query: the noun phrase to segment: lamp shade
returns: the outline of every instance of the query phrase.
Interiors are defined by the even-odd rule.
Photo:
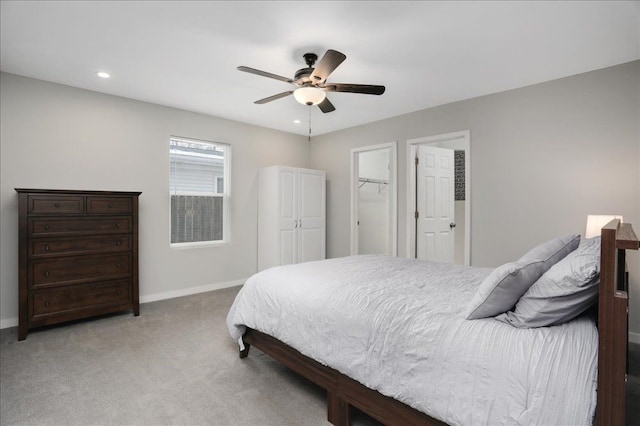
[[[315,87],[302,87],[295,90],[293,94],[296,100],[302,104],[307,105],[317,105],[323,101],[326,97],[326,93],[322,90]]]
[[[607,224],[614,219],[618,219],[623,220],[623,217],[619,215],[587,215],[587,225],[586,227],[585,238],[590,238],[601,235],[601,228]]]

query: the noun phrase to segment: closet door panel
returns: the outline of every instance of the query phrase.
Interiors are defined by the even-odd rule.
[[[297,237],[297,233],[295,229],[289,230],[280,230],[280,239],[279,243],[280,249],[280,265],[293,264],[298,262],[297,250],[298,246]]]
[[[296,233],[298,226],[297,216],[298,212],[297,193],[297,170],[290,168],[281,168],[279,171],[279,234],[279,251],[280,265],[297,263],[297,242]]]
[[[298,212],[297,191],[297,182],[296,169],[282,168],[279,173],[279,217],[283,228],[288,229],[294,227]]]
[[[325,206],[325,187],[324,172],[303,169],[299,171],[298,211],[299,210],[298,216],[304,226],[308,222],[313,223],[312,227],[324,226]]]
[[[324,230],[320,228],[304,229],[298,229],[298,263],[325,259],[325,249],[324,251],[325,239]]]
[[[325,172],[315,170],[301,169],[298,174],[298,216],[299,220],[298,237],[298,262],[302,262],[325,259]]]

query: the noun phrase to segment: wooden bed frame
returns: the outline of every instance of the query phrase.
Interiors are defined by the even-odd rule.
[[[614,220],[602,228],[600,286],[598,313],[599,344],[597,405],[595,422],[596,426],[625,426],[626,377],[628,334],[628,276],[625,266],[625,250],[630,249],[636,250],[640,247],[638,239],[630,224],[623,224],[618,220]],[[317,362],[271,336],[247,327],[243,340],[246,349],[240,352],[240,358],[247,357],[251,345],[323,388],[327,390],[328,421],[337,426],[349,426],[351,422],[351,407],[355,407],[386,425],[442,425],[445,424],[396,400],[369,388],[341,373]]]

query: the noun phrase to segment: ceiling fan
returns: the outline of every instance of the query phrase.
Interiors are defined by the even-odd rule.
[[[329,49],[314,69],[318,56],[312,52],[302,55],[308,67],[297,70],[293,79],[244,66],[237,67],[238,70],[286,82],[298,86],[298,88],[255,101],[254,104],[264,104],[293,94],[297,101],[305,105],[317,105],[323,113],[331,112],[336,109],[326,96],[326,92],[344,92],[377,95],[384,94],[385,86],[375,85],[330,83],[326,81],[329,76],[346,58],[343,53]]]

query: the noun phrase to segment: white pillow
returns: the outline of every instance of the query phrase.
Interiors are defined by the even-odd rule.
[[[482,282],[467,309],[465,315],[466,319],[476,319],[492,317],[512,309],[524,293],[548,270],[556,263],[576,249],[580,241],[580,235],[576,234],[554,239],[546,242],[529,251],[517,261],[504,264],[497,268]]]
[[[571,320],[581,314],[596,302],[599,290],[600,246],[600,236],[581,241],[578,248],[555,265],[531,286],[518,302],[514,311],[505,313],[496,317],[496,319],[519,328],[528,328],[558,325]]]

